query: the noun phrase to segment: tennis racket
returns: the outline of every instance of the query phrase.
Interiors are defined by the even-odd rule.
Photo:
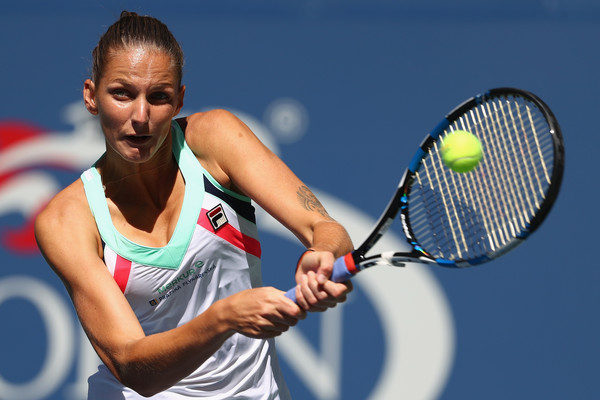
[[[526,239],[540,226],[552,207],[560,189],[564,166],[564,147],[560,127],[550,108],[537,96],[527,91],[511,88],[497,88],[466,100],[447,115],[422,142],[404,174],[391,200],[370,234],[358,248],[335,261],[331,280],[338,282],[346,281],[359,272],[376,265],[402,266],[407,262],[435,264],[445,267],[460,268],[478,265],[495,259],[511,250]],[[466,173],[454,172],[443,164],[440,148],[446,136],[457,130],[467,130],[479,139],[483,149],[483,158],[475,169]],[[412,249],[408,252],[388,252],[367,256],[368,252],[386,232],[399,213],[403,234]],[[285,294],[295,301],[295,287]]]

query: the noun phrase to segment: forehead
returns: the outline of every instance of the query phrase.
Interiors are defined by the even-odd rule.
[[[178,79],[178,73],[174,63],[170,55],[164,51],[150,46],[139,45],[137,46],[128,46],[112,49],[108,52],[104,72],[104,77],[111,79],[146,79],[172,80],[176,83]]]

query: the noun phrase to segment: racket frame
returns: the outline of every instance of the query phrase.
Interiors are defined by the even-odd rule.
[[[407,262],[431,263],[446,267],[460,268],[480,264],[491,260],[511,250],[521,243],[539,227],[550,211],[558,194],[561,185],[564,168],[564,145],[560,127],[551,109],[537,96],[525,90],[507,87],[493,89],[468,99],[456,107],[443,118],[441,122],[425,137],[402,177],[394,194],[369,235],[358,248],[351,253],[354,267],[350,266],[354,273],[369,267],[382,264],[397,266],[403,266]],[[469,110],[492,98],[511,97],[521,97],[534,104],[544,115],[550,127],[550,134],[553,138],[554,163],[549,187],[543,202],[526,229],[497,251],[468,261],[462,262],[441,258],[435,258],[424,249],[418,242],[411,228],[408,210],[408,199],[412,183],[423,160],[442,134],[459,118]],[[408,243],[412,247],[410,252],[388,252],[371,256],[365,255],[391,227],[399,212],[402,229]]]

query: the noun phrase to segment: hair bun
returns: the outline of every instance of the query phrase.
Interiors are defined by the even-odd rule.
[[[137,17],[139,16],[136,12],[126,11],[128,10],[123,10],[120,15],[120,19],[131,17]]]

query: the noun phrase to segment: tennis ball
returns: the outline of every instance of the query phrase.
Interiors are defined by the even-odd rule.
[[[481,143],[475,135],[467,131],[461,130],[457,130],[444,137],[441,149],[442,159],[446,166],[455,172],[464,173],[472,171],[479,163],[483,156]]]

